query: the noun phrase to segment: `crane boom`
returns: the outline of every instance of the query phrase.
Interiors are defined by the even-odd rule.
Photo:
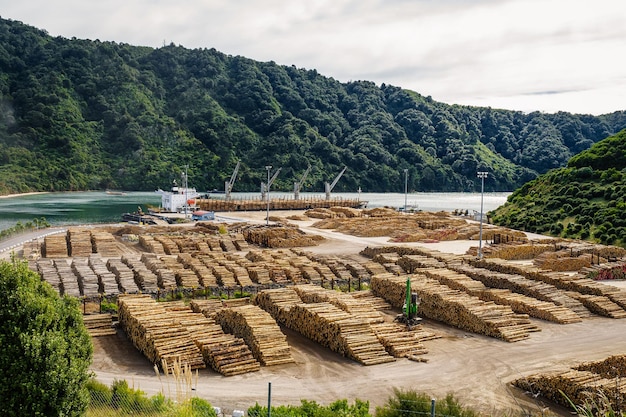
[[[269,184],[268,182],[267,186],[268,191],[269,189],[277,177],[282,168],[278,168],[269,181]]]
[[[240,161],[238,161],[229,181],[225,181],[225,196],[226,200],[230,200],[230,197],[232,189],[238,173],[240,166]]]
[[[326,199],[329,200],[330,198],[330,194],[332,190],[347,169],[347,166],[344,166],[343,170],[339,173],[331,184],[327,183],[325,183],[325,187]]]
[[[307,168],[301,178],[299,182],[294,182],[294,199],[297,200],[299,199],[299,194],[306,179],[312,168],[310,164],[309,164]]]

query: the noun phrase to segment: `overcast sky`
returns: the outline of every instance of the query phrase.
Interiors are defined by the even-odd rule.
[[[224,53],[316,70],[321,74],[342,81],[368,80],[406,88],[445,103],[487,106],[512,110],[601,114],[626,109],[626,0],[156,0],[0,0],[1,18],[16,20],[46,30],[50,35],[160,47],[171,42],[189,48],[214,48]]]

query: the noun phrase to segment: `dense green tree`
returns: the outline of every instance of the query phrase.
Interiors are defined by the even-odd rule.
[[[221,189],[237,161],[242,163],[235,191],[257,191],[266,164],[284,168],[274,187],[290,191],[295,178],[286,177],[303,171],[309,163],[316,168],[311,176],[311,190],[323,190],[323,183],[345,166],[349,169],[335,191],[354,191],[359,185],[366,191],[394,191],[403,188],[402,169],[411,168],[410,186],[415,191],[476,191],[475,171],[488,170],[493,180],[485,184],[487,191],[509,191],[551,169],[563,166],[570,157],[626,127],[626,111],[601,116],[530,113],[444,104],[399,87],[362,80],[343,83],[310,70],[256,61],[240,56],[229,56],[213,49],[189,49],[172,44],[157,48],[131,46],[127,44],[52,37],[44,32],[16,21],[0,19],[0,193],[115,188],[150,190],[166,186],[189,164],[191,184],[201,190]],[[603,167],[612,161],[595,161]]]
[[[4,299],[0,306],[0,320],[2,324],[0,331],[0,394],[4,416],[82,416],[89,400],[86,385],[92,354],[91,341],[83,323],[77,300],[69,297],[60,298],[49,285],[41,280],[37,274],[29,270],[26,262],[14,262],[0,261],[0,293]]]

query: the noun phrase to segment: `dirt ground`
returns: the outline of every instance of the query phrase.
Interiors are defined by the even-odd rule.
[[[314,400],[323,405],[344,398],[352,401],[357,398],[370,401],[372,413],[392,395],[394,388],[423,392],[439,399],[452,392],[462,403],[488,415],[519,415],[523,412],[538,415],[548,407],[554,414],[569,415],[568,411],[542,403],[541,399],[510,386],[511,381],[526,376],[551,370],[562,370],[582,362],[601,360],[609,356],[626,352],[626,320],[593,317],[580,323],[561,325],[539,320],[533,320],[542,330],[523,342],[508,343],[492,338],[465,332],[428,320],[423,321],[424,328],[443,336],[439,339],[424,342],[429,352],[424,363],[401,359],[382,365],[364,366],[345,358],[287,329],[283,329],[297,363],[272,367],[262,367],[261,371],[244,375],[225,377],[209,369],[200,370],[193,382],[194,395],[205,399],[228,413],[234,409],[245,410],[256,403],[267,404],[268,383],[271,383],[272,405],[299,404],[300,399]],[[94,338],[94,360],[91,369],[100,381],[109,384],[116,379],[125,379],[132,385],[151,395],[161,391],[171,396],[177,387],[172,379],[156,375],[154,368],[132,345],[119,329],[117,335]],[[313,221],[296,221],[303,230],[324,235],[327,239],[322,245],[306,249],[317,253],[340,254],[359,258],[358,252],[365,247],[388,244],[387,238],[361,238],[310,228]],[[478,245],[474,240],[420,244],[449,253],[464,253],[468,247]],[[230,213],[219,216],[218,221],[240,219],[256,222],[265,222],[265,212]],[[272,212],[272,216],[293,214]]]

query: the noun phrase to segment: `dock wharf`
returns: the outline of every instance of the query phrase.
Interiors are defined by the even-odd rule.
[[[319,208],[341,207],[364,208],[367,206],[367,202],[359,199],[333,198],[328,199],[322,198],[302,198],[298,199],[282,198],[270,198],[269,205],[269,210],[305,210]],[[202,210],[218,212],[235,211],[245,211],[266,210],[268,206],[268,201],[259,197],[255,198],[253,197],[248,199],[195,199],[195,204],[198,209]]]

